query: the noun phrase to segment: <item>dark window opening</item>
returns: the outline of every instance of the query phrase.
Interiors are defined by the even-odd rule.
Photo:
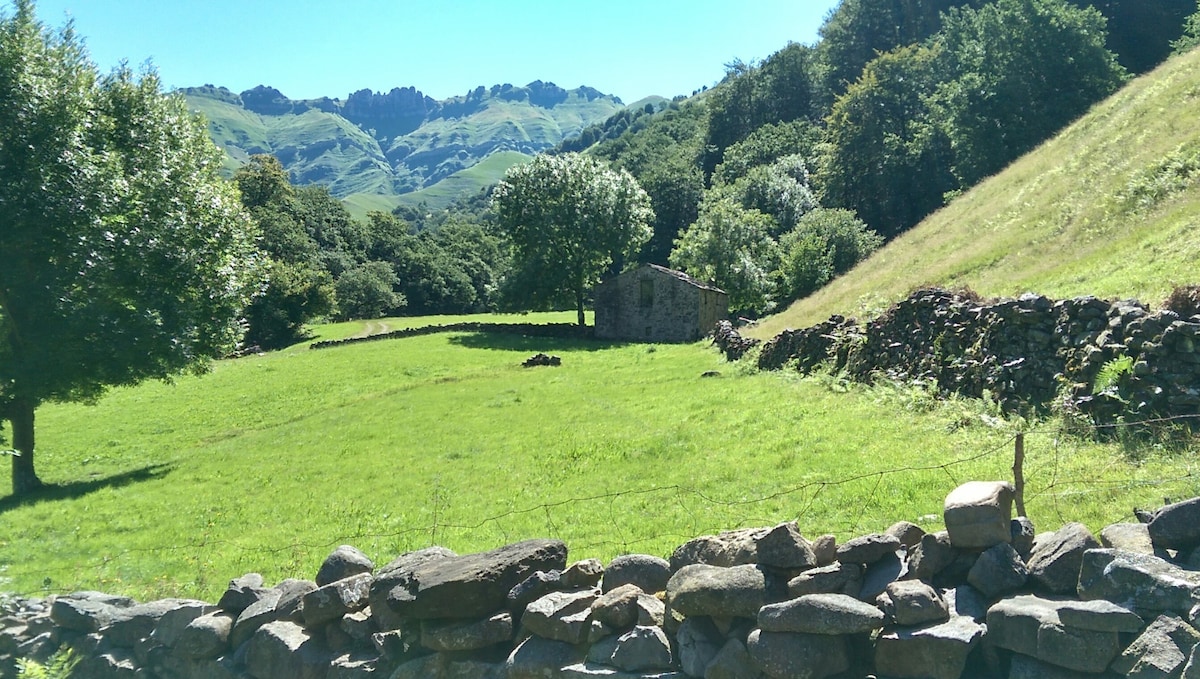
[[[640,282],[640,305],[644,307],[652,306],[654,301],[654,283],[653,279],[642,279]]]

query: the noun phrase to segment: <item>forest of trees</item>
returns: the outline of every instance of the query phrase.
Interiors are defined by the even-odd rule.
[[[1195,43],[1197,4],[1190,0],[845,0],[826,19],[816,45],[790,43],[760,63],[731,62],[722,81],[693,95],[624,111],[564,142],[551,154],[582,153],[632,176],[650,198],[652,235],[633,256],[613,266],[649,262],[674,265],[728,290],[734,311],[749,316],[767,313],[816,290],[955,197],[1029,151],[1136,75]],[[544,273],[513,265],[512,253],[485,193],[443,212],[404,208],[357,222],[323,188],[290,186],[279,164],[260,156],[238,173],[245,203],[265,234],[262,247],[271,264],[269,281],[251,309],[248,342],[268,349],[295,340],[307,319],[576,307],[579,297],[543,284]]]

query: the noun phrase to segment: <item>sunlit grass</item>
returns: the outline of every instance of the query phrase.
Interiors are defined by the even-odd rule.
[[[756,373],[725,363],[706,345],[625,345],[452,332],[314,351],[300,348],[218,363],[210,375],[113,391],[96,406],[50,405],[38,411],[40,469],[45,480],[61,486],[42,501],[22,504],[1,497],[0,564],[16,589],[26,592],[104,589],[145,597],[175,595],[217,597],[229,578],[254,570],[271,579],[309,577],[337,544],[353,543],[381,563],[402,552],[437,543],[465,553],[539,535],[565,539],[575,559],[641,552],[664,555],[694,535],[797,518],[806,535],[834,532],[844,539],[906,519],[936,530],[945,493],[964,480],[1009,477],[1012,431],[985,424],[985,405],[965,400],[939,404],[914,389],[850,387],[832,379]],[[1119,448],[1056,437],[1053,423],[1043,423],[1027,439],[1030,514],[1041,527],[1079,519],[1094,527],[1128,517],[1132,507],[1194,492],[1192,479],[1166,482],[1191,472],[1191,457],[1147,451],[1135,463]],[[524,369],[519,363],[538,350],[561,355],[563,367]],[[351,335],[361,328],[343,325],[317,329],[320,336]]]

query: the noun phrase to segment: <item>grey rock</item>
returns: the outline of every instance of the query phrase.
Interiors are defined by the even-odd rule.
[[[996,544],[1011,542],[1011,506],[1015,491],[1011,483],[998,481],[994,482],[969,482],[959,486],[947,496],[944,505],[944,519],[951,543],[956,549],[971,550],[988,549]]]
[[[449,657],[445,657],[441,668],[440,679],[506,679],[506,670],[503,663],[494,663],[471,659],[460,659]]]
[[[506,596],[507,607],[518,617],[523,613],[528,604],[554,591],[561,591],[565,588],[562,581],[562,572],[557,570],[537,571],[513,587]]]
[[[530,540],[483,553],[438,559],[417,565],[406,572],[406,576],[386,594],[385,603],[397,616],[420,619],[441,618],[475,618],[489,615],[505,606],[508,594],[512,588],[536,571],[561,570],[566,566],[567,545],[557,540]]]
[[[1180,676],[1194,647],[1200,644],[1200,633],[1175,615],[1162,615],[1155,619],[1121,654],[1111,665],[1112,670],[1127,677],[1168,679]]]
[[[609,665],[613,654],[617,646],[617,635],[609,635],[591,644],[584,662],[594,664]]]
[[[257,679],[325,679],[332,658],[304,628],[290,621],[278,621],[269,623],[258,629],[248,643],[245,660],[248,673]]]
[[[1109,549],[1093,549],[1084,553],[1079,578],[1078,595],[1082,600],[1103,599],[1124,605],[1138,611],[1187,613],[1200,597],[1200,572],[1184,570],[1154,556]]]
[[[557,677],[562,668],[578,663],[582,660],[582,655],[573,645],[563,642],[546,639],[532,635],[515,648],[506,661],[506,666],[508,679],[544,679]]]
[[[201,603],[184,605],[164,614],[159,620],[150,636],[153,642],[169,647],[175,646],[178,637],[190,622],[199,616],[215,612],[219,609],[215,606]]]
[[[249,573],[231,580],[226,590],[218,601],[217,606],[230,614],[235,618],[248,607],[259,600],[267,590],[262,575],[257,573]]]
[[[706,565],[724,567],[753,564],[756,560],[756,538],[768,529],[757,528],[723,532],[717,535],[700,536],[691,540],[676,548],[669,559],[672,572],[676,572],[689,565]]]
[[[825,534],[813,540],[811,544],[812,549],[817,562],[817,566],[826,566],[835,562],[837,557],[837,545],[836,536],[829,534]]]
[[[702,674],[689,674],[689,676],[704,677],[704,679],[757,679],[763,675],[755,668],[745,644],[736,638],[730,638],[723,645]]]
[[[118,609],[108,626],[102,630],[107,642],[115,647],[132,648],[140,640],[150,636],[161,618],[171,611],[184,607],[204,606],[205,602],[193,600],[165,599],[136,605],[131,607]]]
[[[680,665],[684,673],[693,677],[704,677],[706,669],[719,652],[724,640],[709,618],[703,617],[689,617],[681,625],[676,635]]]
[[[1024,595],[1001,600],[989,609],[986,620],[989,644],[1027,655],[1051,664],[1082,672],[1102,673],[1121,649],[1118,632],[1090,630],[1064,626],[1058,614],[1060,603],[1034,596]]]
[[[884,623],[884,614],[878,608],[848,596],[839,594],[811,594],[787,601],[763,606],[757,616],[759,627],[765,632],[789,632],[822,635],[837,635],[863,633],[882,628]]]
[[[916,626],[931,623],[941,623],[950,619],[949,607],[941,595],[929,585],[918,580],[896,581],[888,585],[884,595],[889,602],[889,611],[895,624],[902,626]]]
[[[1012,538],[1011,544],[1023,560],[1027,562],[1032,552],[1034,539],[1036,535],[1036,531],[1034,525],[1031,520],[1024,516],[1020,516],[1013,519],[1010,524],[1010,531]]]
[[[664,590],[672,572],[668,561],[656,556],[637,554],[617,556],[605,568],[602,580],[602,591],[607,592],[626,584],[633,584],[645,592],[653,594]]]
[[[303,622],[303,614],[302,609],[305,595],[317,589],[315,582],[307,580],[291,579],[285,579],[275,585],[273,589],[280,590],[280,597],[275,606],[275,620],[289,620],[299,623]]]
[[[863,576],[861,589],[858,594],[858,598],[864,601],[873,601],[884,592],[888,584],[906,577],[907,573],[907,565],[899,553],[893,553],[884,556],[875,562],[867,566]]]
[[[428,652],[420,644],[420,638],[419,623],[409,622],[399,629],[378,632],[371,635],[371,646],[393,666],[408,662]]]
[[[637,622],[638,612],[638,597],[644,593],[636,585],[626,584],[605,593],[595,600],[591,605],[591,615],[593,619],[597,620],[615,630],[621,630],[632,626]]]
[[[1181,679],[1200,679],[1200,645],[1193,647],[1185,664],[1181,672]]]
[[[342,654],[331,661],[327,679],[371,679],[386,674],[385,669],[378,656],[373,654],[360,651]]]
[[[431,650],[441,652],[477,650],[513,639],[514,628],[512,615],[507,611],[502,611],[484,620],[439,622],[435,621],[423,621],[421,627],[421,644]]]
[[[310,628],[340,619],[344,614],[364,609],[368,604],[368,599],[373,577],[370,572],[353,575],[320,587],[303,595],[302,613],[305,626]]]
[[[1155,556],[1155,549],[1150,537],[1148,525],[1143,523],[1116,523],[1105,527],[1101,531],[1099,537],[1102,547],[1109,548]]]
[[[578,644],[587,640],[591,625],[590,615],[591,605],[598,597],[592,590],[578,592],[552,592],[530,604],[522,617],[522,625],[530,632],[543,638]]]
[[[801,534],[795,521],[780,524],[766,531],[755,541],[757,563],[765,567],[784,569],[805,569],[814,567],[817,563],[815,554],[808,542]]]
[[[944,623],[920,628],[887,631],[879,635],[875,649],[875,665],[879,674],[900,679],[955,679],[962,676],[969,654],[983,636],[985,627],[968,618],[956,617]]]
[[[616,648],[611,657],[611,664],[619,669],[631,672],[639,672],[670,669],[672,662],[670,643],[661,627],[638,626],[620,635],[617,640]]]
[[[86,633],[92,633],[110,624],[117,614],[119,608],[104,598],[89,596],[93,593],[78,593],[58,598],[51,604],[50,617],[56,626],[68,630]]]
[[[1084,552],[1090,549],[1099,548],[1100,544],[1086,527],[1079,523],[1068,523],[1062,528],[1039,542],[1027,564],[1030,578],[1043,590],[1055,594],[1067,594],[1076,592]]]
[[[441,657],[436,655],[427,655],[405,661],[399,664],[391,675],[389,679],[436,679],[440,673],[442,662]]]
[[[757,566],[745,565],[726,568],[699,564],[686,566],[675,573],[668,582],[666,590],[666,607],[685,616],[702,615],[716,617],[755,617],[766,600],[766,578]]]
[[[1079,601],[1065,600],[1057,603],[1057,613],[1062,623],[1067,626],[1082,629],[1098,631],[1112,631],[1124,633],[1135,633],[1141,630],[1145,624],[1143,619],[1130,609],[1104,600]]]
[[[960,616],[969,618],[978,622],[985,621],[989,603],[982,593],[969,585],[964,584],[946,591],[943,597],[946,601],[948,607],[951,611],[952,616]]]
[[[850,667],[844,637],[780,632],[771,632],[755,629],[747,638],[747,649],[751,658],[764,674],[775,679],[822,679],[845,671]]]
[[[1148,525],[1149,534],[1154,546],[1165,549],[1188,550],[1200,545],[1200,497],[1198,497],[1165,506],[1158,510]]]
[[[267,623],[276,620],[275,608],[282,595],[282,591],[275,589],[267,591],[260,600],[248,607],[240,613],[234,623],[230,639],[232,647],[237,648],[250,639],[258,628]]]
[[[356,575],[373,573],[374,567],[373,561],[357,548],[349,545],[341,545],[324,560],[316,575],[315,582],[319,588]]]
[[[949,534],[944,531],[924,535],[918,545],[908,552],[908,568],[913,577],[928,582],[950,565],[954,561],[955,551],[950,542]]]
[[[340,629],[355,643],[364,646],[369,645],[372,634],[379,631],[374,622],[369,607],[344,615],[338,624]]]
[[[401,555],[378,570],[368,598],[377,625],[381,631],[389,631],[399,629],[403,624],[403,618],[392,611],[386,604],[387,595],[393,588],[411,582],[413,570],[422,565],[457,556],[453,551],[436,546]]]
[[[228,612],[223,612],[199,616],[187,625],[179,636],[175,649],[179,654],[194,660],[213,658],[223,654],[229,647],[229,640],[234,621]]]
[[[134,679],[137,675],[137,663],[130,650],[122,648],[118,648],[85,657],[77,664],[71,673],[71,677],[114,679]]]
[[[838,562],[829,565],[804,571],[788,582],[788,592],[793,597],[809,594],[822,593],[839,593],[857,597],[862,585],[862,567],[856,564],[847,564]]]
[[[656,596],[652,596],[647,594],[640,594],[637,599],[637,617],[636,624],[642,626],[663,626],[665,621],[665,603]]]
[[[1027,568],[1014,548],[1009,543],[1000,543],[982,552],[968,573],[967,581],[987,598],[992,599],[1014,592],[1024,585],[1028,577]]]
[[[907,548],[913,547],[920,543],[921,539],[927,532],[919,526],[909,521],[899,521],[885,530],[885,534],[896,538],[900,544]]]
[[[843,563],[862,564],[868,565],[873,564],[887,556],[894,555],[901,545],[897,537],[885,534],[871,534],[851,539],[837,547],[837,560]]]
[[[589,588],[599,584],[604,574],[604,567],[598,559],[584,559],[571,564],[562,574],[562,585],[568,589]]]
[[[1103,679],[1115,676],[1110,674],[1099,675],[1092,673],[1078,672],[1046,663],[1022,654],[1013,654],[1011,661],[1008,679],[1095,679],[1099,676]]]

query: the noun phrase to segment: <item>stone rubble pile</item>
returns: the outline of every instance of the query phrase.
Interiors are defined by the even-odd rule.
[[[804,330],[786,330],[764,344],[758,359],[759,368],[774,370],[791,365],[805,374],[824,364],[867,382],[882,374],[893,379],[928,383],[942,392],[981,398],[986,392],[1008,412],[1021,412],[1051,404],[1061,392],[1068,406],[1088,416],[1098,424],[1200,415],[1200,317],[1165,309],[1152,312],[1135,301],[1108,302],[1092,297],[1058,300],[1032,294],[985,304],[972,294],[928,289],[920,290],[865,325],[837,316]],[[732,326],[718,331],[718,346],[734,361],[746,351]],[[1097,390],[1097,377],[1106,365],[1123,358],[1128,363],[1111,386]]]
[[[256,573],[233,579],[218,602],[171,599],[143,603],[93,591],[40,599],[8,598],[0,622],[0,676],[16,676],[16,658],[46,660],[59,649],[70,649],[79,660],[74,679],[348,679],[385,676],[391,679],[682,679],[969,678],[1058,679],[1133,677],[1200,678],[1200,497],[1162,507],[1144,523],[1114,524],[1095,536],[1080,523],[1039,534],[1025,517],[1012,518],[1013,487],[1006,482],[969,482],[949,493],[944,504],[944,530],[930,533],[907,521],[839,544],[832,535],[806,539],[794,522],[698,537],[674,549],[669,560],[649,555],[621,555],[605,566],[593,559],[568,563],[566,546],[558,540],[531,540],[461,557],[439,546],[405,554],[380,568],[353,546],[341,546],[325,560],[312,581],[287,580],[268,587]]]

